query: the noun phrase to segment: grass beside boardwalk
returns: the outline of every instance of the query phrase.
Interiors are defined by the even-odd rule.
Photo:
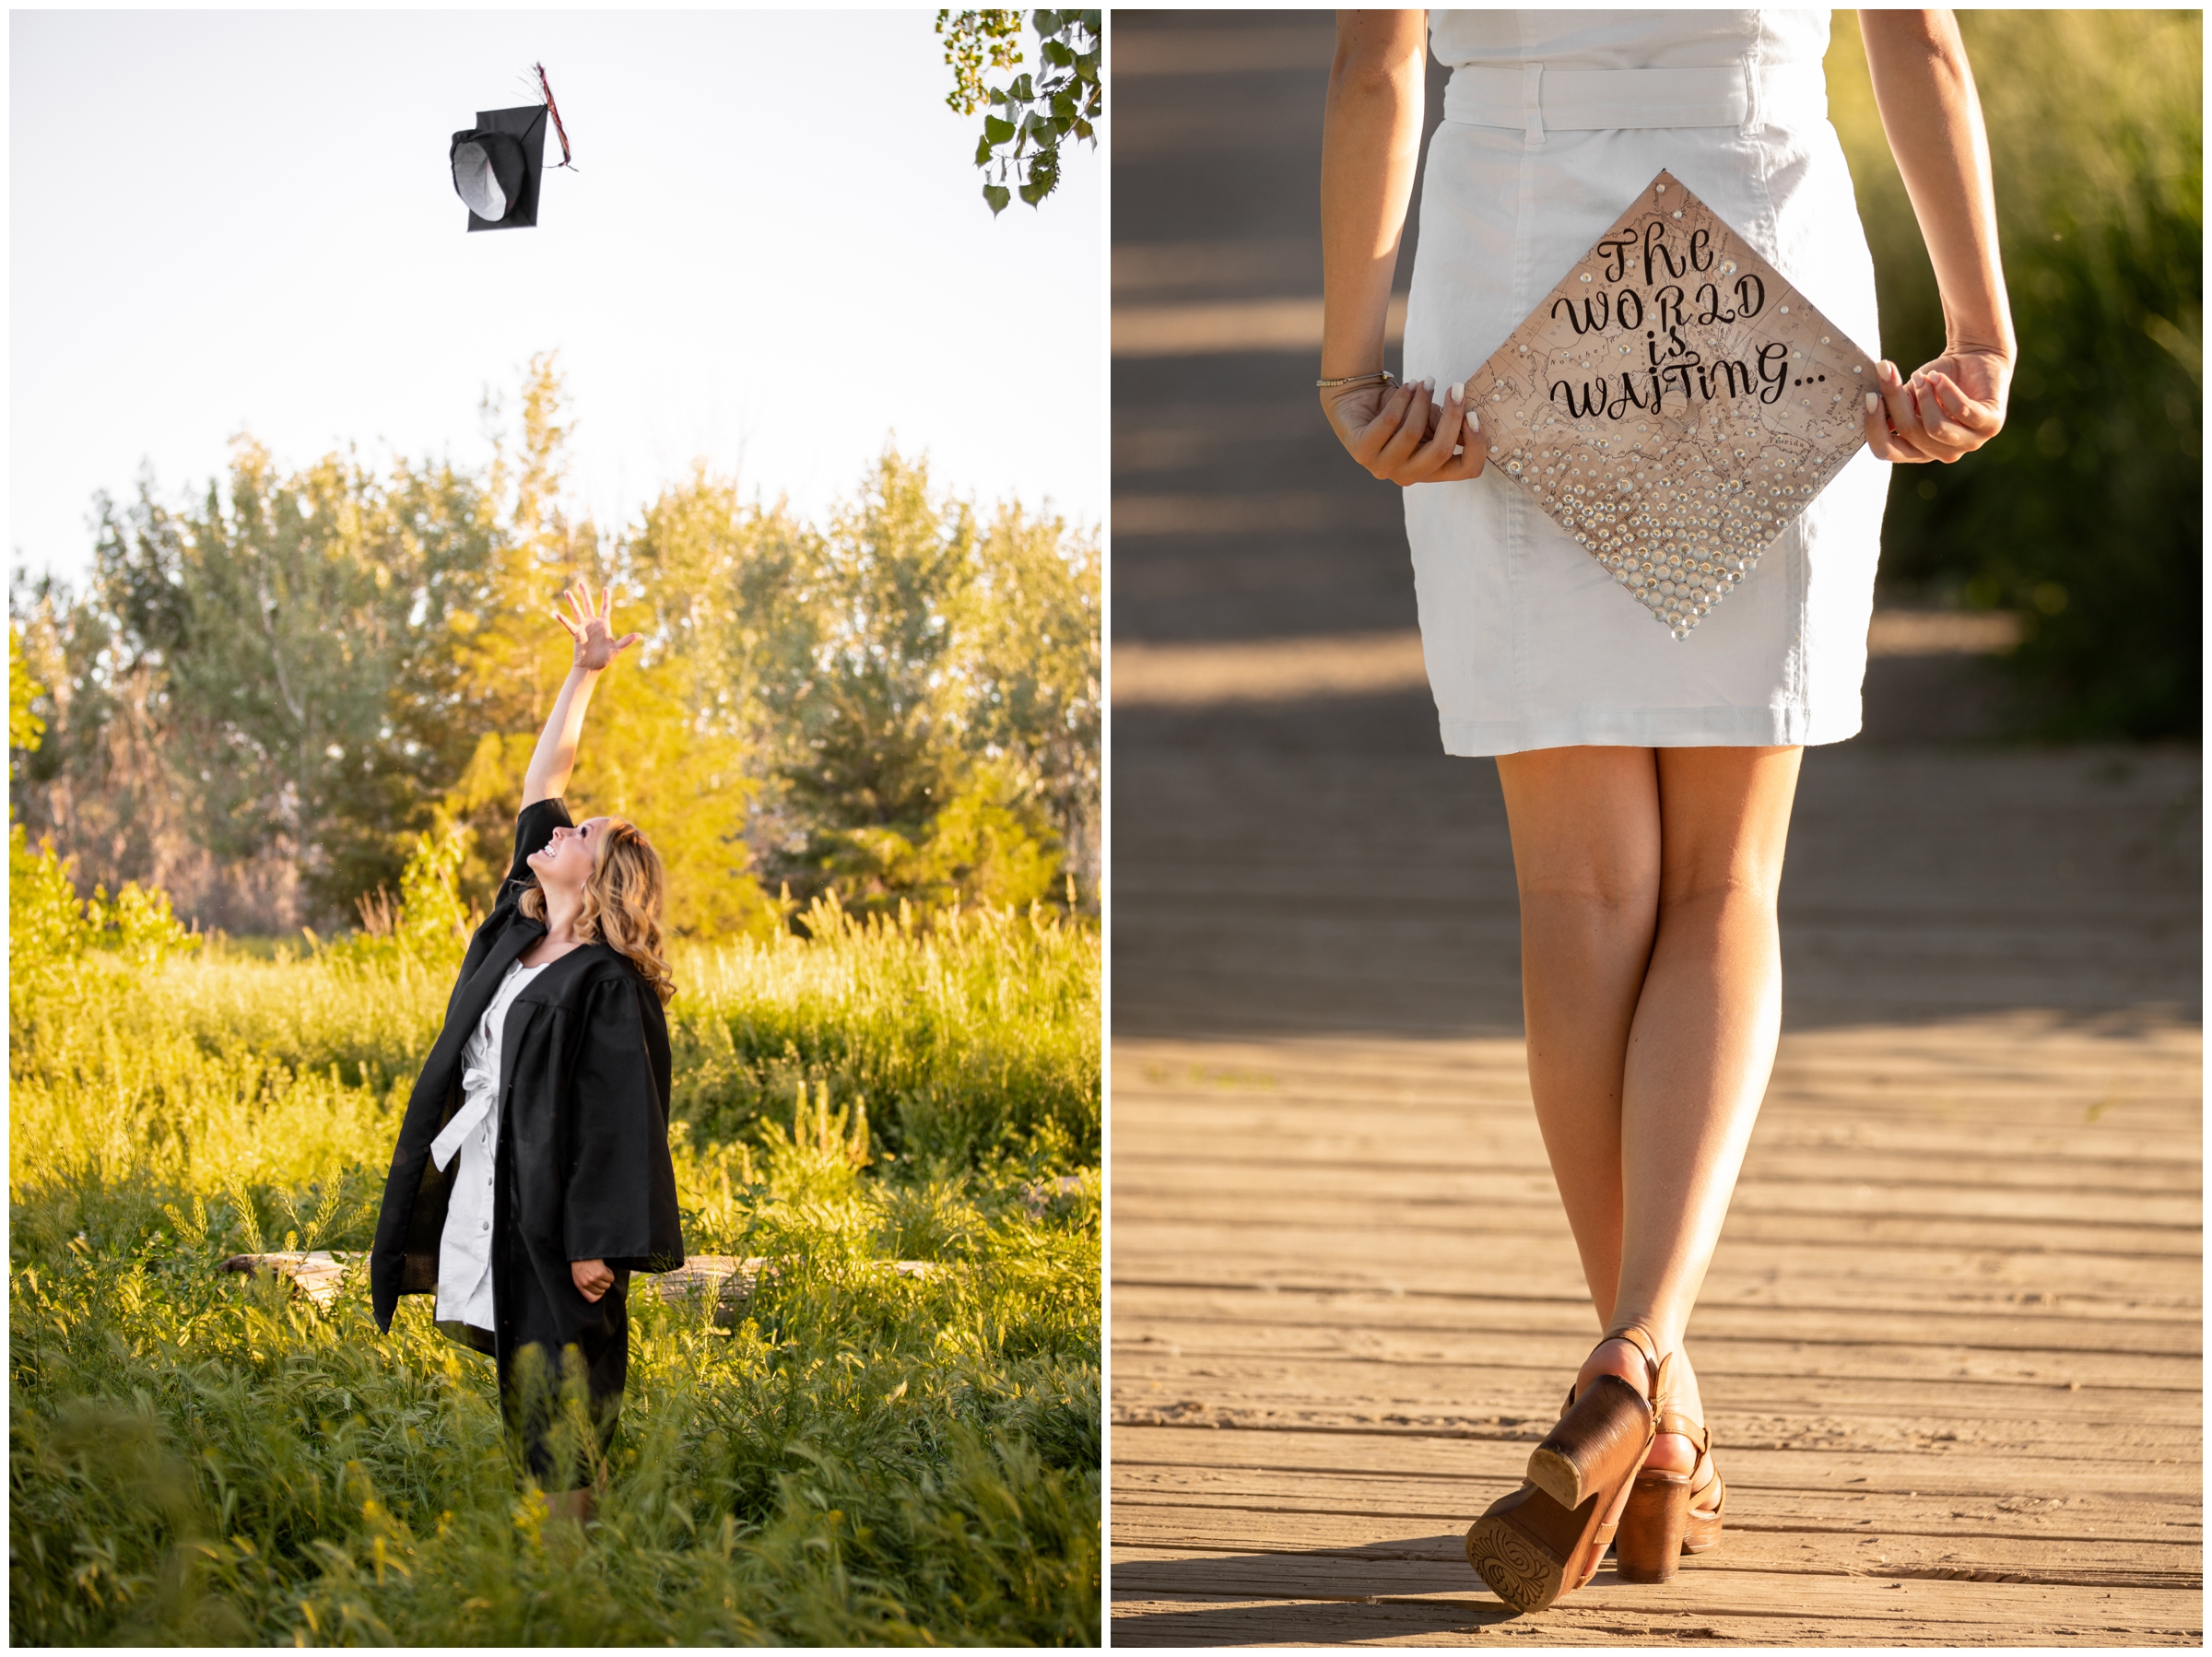
[[[1097,1642],[1100,1634],[1099,951],[1095,931],[1048,917],[972,915],[934,926],[856,925],[818,914],[815,938],[685,953],[676,960],[677,1169],[691,1251],[783,1258],[734,1334],[633,1285],[630,1384],[601,1523],[580,1547],[519,1498],[501,1441],[489,1362],[438,1337],[420,1297],[380,1336],[356,1279],[327,1315],[282,1287],[218,1274],[225,1254],[267,1248],[365,1248],[401,1105],[441,1017],[452,966],[384,944],[267,960],[224,952],[137,965],[95,951],[11,990],[11,1619],[16,1642]],[[895,1258],[941,1263],[922,1279],[875,1268]]]

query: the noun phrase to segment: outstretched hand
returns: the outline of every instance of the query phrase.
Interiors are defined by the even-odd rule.
[[[593,674],[606,669],[622,651],[639,642],[642,634],[632,632],[618,640],[612,637],[610,621],[612,596],[611,585],[603,589],[595,610],[587,582],[580,578],[564,594],[574,618],[556,608],[553,616],[571,635],[575,644],[573,665]]]
[[[1968,350],[1946,353],[1904,380],[1894,364],[1886,360],[1876,365],[1877,388],[1866,394],[1865,435],[1877,456],[1898,463],[1953,462],[1992,440],[2003,427],[2012,366],[2009,359],[1995,353]]]

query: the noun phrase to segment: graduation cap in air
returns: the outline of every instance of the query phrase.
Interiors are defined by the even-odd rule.
[[[540,102],[514,108],[477,112],[474,128],[453,134],[448,154],[453,187],[469,209],[468,231],[536,226],[547,126],[549,122],[560,142],[563,167],[571,167],[568,141],[541,65],[533,66],[543,96]]]

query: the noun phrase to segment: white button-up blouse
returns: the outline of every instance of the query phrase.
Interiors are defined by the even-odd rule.
[[[519,961],[512,965],[463,1052],[464,1105],[432,1143],[430,1157],[441,1172],[459,1157],[452,1174],[447,1215],[441,1237],[435,1317],[440,1322],[458,1322],[489,1331],[494,1323],[490,1243],[494,1212],[494,1181],[500,1120],[500,1043],[505,1018],[515,998],[545,967],[524,968]]]

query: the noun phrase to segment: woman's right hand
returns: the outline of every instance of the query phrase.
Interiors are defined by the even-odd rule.
[[[610,626],[612,586],[603,589],[596,610],[586,581],[581,579],[564,593],[575,619],[555,608],[553,615],[576,643],[572,667],[593,673],[603,672],[621,651],[639,642],[642,635],[633,632],[617,640],[612,637]]]
[[[1322,391],[1325,417],[1348,452],[1377,478],[1400,485],[1453,481],[1480,476],[1488,457],[1477,419],[1465,405],[1464,383],[1451,387],[1439,404],[1430,384],[1416,382],[1392,388],[1379,383]]]

